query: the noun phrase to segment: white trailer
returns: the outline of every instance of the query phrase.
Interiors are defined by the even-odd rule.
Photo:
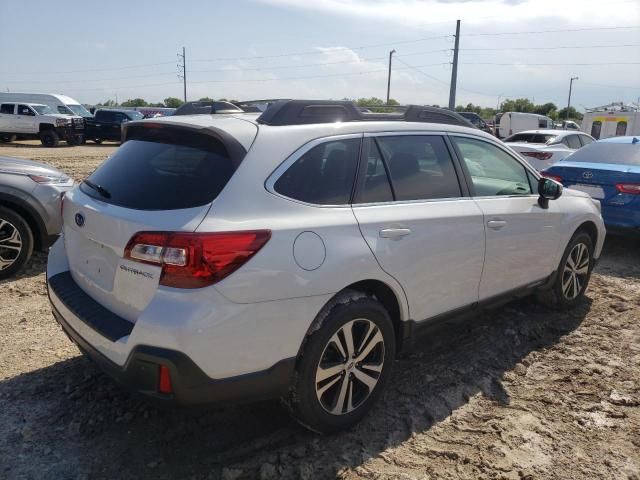
[[[532,113],[516,112],[506,112],[496,117],[496,136],[501,139],[526,130],[549,129],[554,128],[553,120],[549,117]]]
[[[70,97],[59,94],[37,93],[28,93],[0,92],[0,102],[22,102],[48,105],[54,112],[62,115],[79,116],[86,118],[92,117],[91,113],[78,101]]]
[[[612,110],[593,111],[585,113],[582,123],[582,128],[584,132],[589,134],[596,139],[601,139],[620,136],[640,135],[640,111],[622,110]]]

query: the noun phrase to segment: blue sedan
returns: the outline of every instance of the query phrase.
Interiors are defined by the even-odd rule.
[[[608,230],[636,231],[640,232],[640,137],[625,136],[609,138],[592,143],[578,150],[573,154],[545,170],[542,174],[560,182],[566,187],[585,192],[601,202],[603,218]]]

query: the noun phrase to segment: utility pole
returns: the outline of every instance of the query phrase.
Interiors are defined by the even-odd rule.
[[[388,75],[387,94],[386,99],[386,103],[388,106],[390,99],[390,85],[391,79],[392,59],[392,55],[397,51],[394,49],[389,52],[389,58]]]
[[[178,58],[182,60],[182,63],[177,65],[179,69],[178,74],[178,78],[183,78],[184,100],[185,104],[187,101],[187,90],[186,83],[187,85],[186,62],[186,56],[185,47],[182,47],[182,54],[177,54]]]
[[[449,104],[448,106],[450,110],[455,110],[456,92],[457,77],[458,59],[459,48],[460,32],[460,20],[457,19],[456,28],[454,51],[452,70],[451,82],[450,89]]]
[[[566,120],[570,119],[569,118],[569,110],[571,102],[572,86],[573,81],[579,79],[579,77],[571,77],[570,80],[570,85],[569,92],[567,109],[565,117]]]

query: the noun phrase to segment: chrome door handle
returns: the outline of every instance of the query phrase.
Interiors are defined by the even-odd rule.
[[[411,232],[411,230],[407,228],[387,228],[389,229],[384,229],[379,232],[380,237],[385,238],[397,238],[409,235]]]
[[[492,229],[497,230],[501,229],[506,226],[507,221],[499,220],[491,220],[487,222],[488,227]]]

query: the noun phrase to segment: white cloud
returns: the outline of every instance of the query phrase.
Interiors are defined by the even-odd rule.
[[[329,14],[381,20],[414,27],[465,18],[465,23],[472,24],[484,23],[488,19],[510,22],[522,22],[545,17],[576,24],[592,22],[596,24],[602,24],[604,3],[600,0],[564,0],[560,3],[556,0],[378,0],[257,0],[275,6],[319,11]],[[614,25],[620,22],[626,23],[635,16],[636,21],[640,12],[640,4],[635,0],[613,0],[605,5],[620,5],[606,10],[606,25]]]

